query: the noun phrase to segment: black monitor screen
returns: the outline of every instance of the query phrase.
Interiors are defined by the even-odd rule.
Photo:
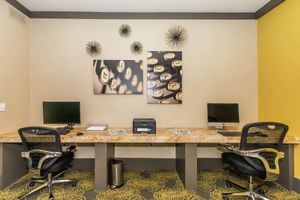
[[[64,124],[73,123],[80,124],[80,102],[43,102],[43,113],[44,123],[47,124]]]
[[[208,113],[208,122],[220,122],[235,123],[239,123],[239,109],[238,104],[216,104],[210,103],[207,105]]]

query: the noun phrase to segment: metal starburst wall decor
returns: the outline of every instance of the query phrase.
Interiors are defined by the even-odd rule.
[[[101,46],[98,42],[94,41],[91,41],[87,43],[86,48],[87,53],[92,56],[93,55],[97,55],[101,53]]]
[[[175,25],[171,27],[170,27],[166,33],[165,36],[165,38],[167,45],[173,49],[177,48],[181,48],[184,44],[188,38],[188,33],[186,29],[183,26],[179,25]]]
[[[137,54],[139,54],[143,52],[143,46],[140,42],[136,41],[132,43],[130,48],[131,48],[132,53]]]
[[[129,37],[132,31],[131,27],[127,24],[124,24],[120,26],[119,31],[120,36],[125,37]]]

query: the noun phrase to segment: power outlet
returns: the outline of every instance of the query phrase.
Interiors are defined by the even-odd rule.
[[[0,112],[5,112],[6,108],[6,103],[2,102],[0,102]]]

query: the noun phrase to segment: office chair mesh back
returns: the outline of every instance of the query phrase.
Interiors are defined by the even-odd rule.
[[[248,124],[243,127],[241,141],[240,146],[240,150],[249,150],[261,148],[273,148],[278,150],[281,146],[283,142],[285,136],[288,130],[288,126],[284,124],[273,122],[258,122],[256,123],[252,123]]]
[[[18,130],[19,134],[21,138],[23,147],[24,147],[25,151],[29,151],[35,149],[47,150],[48,151],[62,152],[61,142],[60,137],[60,135],[58,131],[54,129],[45,127],[26,127]],[[45,155],[40,154],[36,154],[31,156],[32,158],[32,167],[37,167],[38,161]]]
[[[272,122],[257,122],[259,123],[254,123],[248,124],[243,128],[240,146],[240,150],[244,150],[244,151],[248,150],[268,148],[280,149],[281,146],[283,142],[285,136],[288,130],[288,126],[284,124]],[[277,155],[276,153],[272,152],[261,152],[259,155],[265,158],[267,161],[271,169],[276,169],[275,159]]]

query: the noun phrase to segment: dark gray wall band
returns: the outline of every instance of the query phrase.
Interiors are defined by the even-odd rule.
[[[16,0],[5,0],[10,4],[21,12],[27,16],[31,18],[39,18],[72,19],[137,19],[135,20],[142,19],[146,19],[159,20],[163,19],[168,20],[177,20],[175,19],[184,20],[211,19],[239,20],[246,19],[257,19],[261,17],[273,9],[285,0],[272,0],[263,7],[254,13],[206,13],[202,12],[196,13],[115,13],[93,12],[63,12],[41,11],[30,11]]]
[[[263,16],[276,7],[285,1],[286,0],[272,0],[264,6],[255,13],[256,20],[257,19],[258,19]]]
[[[6,0],[6,2],[7,2],[21,12],[28,17],[30,17],[31,11],[29,10],[20,3],[18,1],[14,0]]]
[[[239,19],[255,19],[255,13],[114,13],[92,12],[31,12],[31,18],[52,18],[75,19],[130,19],[137,20],[141,19],[162,20],[160,19],[169,20],[187,20],[208,19],[226,19],[230,20]]]

